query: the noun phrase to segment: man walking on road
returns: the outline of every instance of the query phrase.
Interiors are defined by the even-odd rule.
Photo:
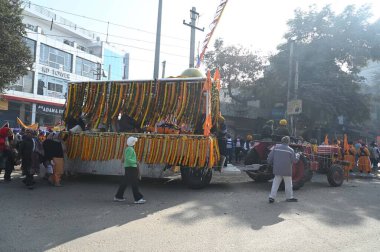
[[[274,179],[272,183],[272,187],[271,192],[269,196],[269,203],[274,203],[278,189],[282,180],[284,180],[285,185],[286,201],[289,202],[297,202],[298,200],[293,197],[292,180],[292,165],[297,162],[299,157],[296,157],[294,150],[289,146],[290,140],[289,136],[286,136],[281,139],[281,144],[276,144],[270,152],[267,160],[269,165],[273,165],[273,174],[275,175]]]

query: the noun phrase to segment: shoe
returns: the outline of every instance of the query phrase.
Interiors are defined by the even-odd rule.
[[[367,176],[371,178],[375,177],[375,175],[370,173],[369,172]]]
[[[269,198],[269,203],[274,203],[275,200],[273,198]]]
[[[114,201],[118,202],[122,202],[125,201],[125,198],[120,198],[114,197]]]
[[[57,184],[53,184],[54,187],[63,187],[63,185],[59,183]]]
[[[134,204],[143,204],[147,201],[146,200],[145,201],[142,197],[140,200],[134,202]]]
[[[298,202],[298,199],[294,198],[289,198],[291,199],[286,199],[286,202]]]

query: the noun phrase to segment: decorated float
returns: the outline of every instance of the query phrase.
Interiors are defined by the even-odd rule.
[[[139,139],[135,147],[137,157],[140,163],[140,169],[142,177],[166,177],[180,171],[183,180],[192,188],[202,188],[210,182],[213,168],[217,166],[220,156],[217,141],[212,132],[217,129],[220,115],[219,96],[220,82],[217,70],[212,79],[209,71],[206,77],[200,73],[198,69],[192,69],[185,71],[179,78],[172,78],[149,80],[103,81],[69,83],[64,119],[67,125],[74,121],[82,121],[87,125],[84,131],[68,131],[66,143],[67,147],[67,156],[66,169],[75,173],[86,173],[108,175],[124,175],[122,164],[123,151],[126,146],[126,139],[130,136],[134,136]],[[128,118],[128,127],[123,127],[123,118]]]

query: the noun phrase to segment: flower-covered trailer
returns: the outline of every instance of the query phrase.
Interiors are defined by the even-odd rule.
[[[136,152],[140,165],[140,169],[142,177],[164,177],[169,176],[180,170],[183,179],[191,188],[200,188],[208,184],[211,180],[213,167],[217,166],[220,157],[217,139],[210,133],[217,128],[220,114],[219,97],[220,84],[217,70],[213,80],[208,72],[207,77],[185,78],[171,78],[152,80],[141,80],[78,82],[70,83],[64,116],[65,123],[72,119],[83,118],[92,130],[75,133],[68,133],[67,146],[67,157],[66,167],[70,172],[109,175],[120,175],[124,173],[121,160],[128,136],[134,135],[139,139],[135,147]],[[123,116],[127,116],[136,127],[132,132],[119,132],[118,123]]]

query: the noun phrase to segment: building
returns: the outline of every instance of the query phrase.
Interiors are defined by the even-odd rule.
[[[28,124],[37,122],[42,126],[53,126],[61,121],[64,109],[69,82],[76,81],[114,80],[127,79],[129,74],[129,55],[103,41],[93,32],[82,28],[70,21],[43,7],[27,2],[23,12],[23,21],[26,26],[27,35],[25,38],[25,42],[31,51],[34,62],[32,69],[16,83],[10,85],[3,96],[0,105],[0,122],[8,121],[12,127],[16,126],[16,116]]]

